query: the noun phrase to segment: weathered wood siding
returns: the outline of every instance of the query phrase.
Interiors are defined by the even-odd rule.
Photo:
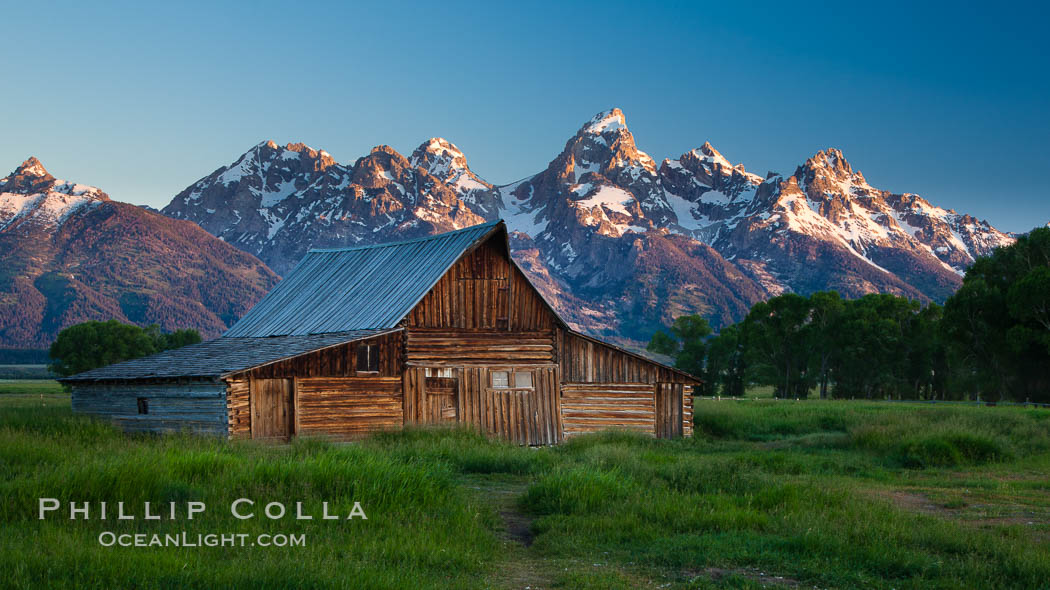
[[[458,391],[455,397],[458,422],[475,426],[483,432],[501,437],[520,444],[533,445],[550,445],[562,440],[561,412],[559,403],[557,370],[556,366],[530,367],[500,365],[502,366],[468,366],[456,371]],[[407,367],[404,378],[405,424],[427,424],[444,423],[440,416],[436,416],[427,389],[427,379],[424,367]],[[532,373],[533,388],[490,388],[490,370],[527,371]]]
[[[656,426],[655,435],[659,438],[669,439],[683,437],[684,415],[683,408],[684,404],[683,385],[676,383],[658,383],[656,387],[655,403],[656,407]]]
[[[658,382],[691,383],[695,381],[651,361],[558,328],[556,344],[559,356],[563,383],[649,383],[654,384]]]
[[[296,413],[295,408],[295,392],[293,379],[287,378],[265,379],[250,378],[251,435],[252,439],[289,440],[296,433],[295,428]]]
[[[458,261],[410,313],[405,322],[408,328],[448,328],[464,330],[546,331],[554,328],[555,318],[542,299],[520,271],[511,264],[500,240],[493,239],[481,245]]]
[[[693,386],[685,385],[683,392],[684,397],[683,402],[683,436],[690,437],[693,435]]]
[[[184,430],[202,434],[227,435],[226,387],[224,383],[207,381],[169,382],[141,382],[128,383],[77,383],[72,386],[72,411],[108,418],[128,432],[174,432]],[[137,398],[146,398],[148,406],[148,413],[139,415]]]
[[[402,352],[402,332],[394,332],[373,338],[344,344],[308,353],[251,370],[245,375],[256,378],[329,377],[352,377],[357,375],[356,369],[357,349],[360,345],[371,344],[379,346],[379,376],[388,377],[399,376]]]
[[[655,435],[656,419],[656,405],[653,385],[641,383],[566,383],[561,385],[561,404],[565,435],[569,436],[597,431],[610,428],[626,428]]]
[[[376,377],[314,378],[300,378],[295,380],[296,403],[296,433],[304,435],[326,435],[349,440],[359,438],[376,431],[400,428],[404,422],[402,381],[400,377]]]
[[[405,361],[407,365],[438,367],[454,367],[485,364],[548,365],[554,362],[554,334],[552,330],[533,332],[475,331],[415,328],[407,330]]]
[[[245,378],[227,379],[226,384],[226,405],[228,416],[228,432],[231,439],[251,438],[250,390],[249,379]]]

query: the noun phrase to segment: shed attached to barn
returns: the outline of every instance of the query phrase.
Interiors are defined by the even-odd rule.
[[[72,386],[73,411],[108,417],[132,431],[188,430],[238,438],[286,438],[296,435],[322,435],[351,440],[375,431],[417,424],[467,424],[522,444],[553,444],[575,434],[616,427],[635,429],[664,439],[691,435],[693,376],[572,330],[549,306],[510,257],[505,225],[498,221],[421,239],[366,247],[310,251],[293,271],[219,339],[81,373],[63,380]]]

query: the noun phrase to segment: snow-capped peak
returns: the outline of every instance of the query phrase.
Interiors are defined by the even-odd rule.
[[[713,164],[718,164],[728,169],[733,168],[732,164],[708,142],[705,142],[701,147],[693,150],[693,152],[699,159],[707,161]]]
[[[464,153],[453,144],[444,138],[436,137],[430,139],[414,150],[410,158],[411,165],[422,167],[432,174],[444,179],[451,170],[465,170],[469,169]]]
[[[41,178],[52,177],[39,160],[35,157],[31,157],[26,160],[14,171],[14,175],[28,176]]]
[[[24,223],[57,226],[72,214],[83,207],[108,200],[108,196],[98,188],[57,179],[50,175],[37,158],[31,157],[24,162],[10,175],[0,180],[0,231],[6,231]]]
[[[489,190],[493,186],[478,177],[470,170],[464,153],[454,144],[443,138],[436,137],[428,140],[414,150],[409,160],[412,166],[420,167],[461,193],[468,193],[478,190]]]
[[[601,134],[627,129],[625,118],[623,113],[618,107],[613,109],[596,114],[591,120],[580,129],[580,133]]]
[[[808,159],[801,167],[803,170],[815,172],[818,171],[824,171],[834,177],[843,180],[860,178],[863,182],[863,178],[859,171],[855,172],[840,150],[835,148],[829,148],[817,152],[814,156]]]

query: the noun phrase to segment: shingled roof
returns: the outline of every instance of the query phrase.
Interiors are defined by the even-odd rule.
[[[87,371],[59,380],[65,382],[106,381],[183,378],[218,378],[313,351],[371,337],[396,330],[383,329],[379,330],[362,330],[323,334],[261,338],[237,338],[225,337],[111,365]]]
[[[407,241],[354,248],[311,250],[285,279],[279,283],[226,333],[223,337],[260,337],[317,334],[352,330],[393,328],[403,319],[457,260],[498,231],[506,231],[501,220],[443,234]]]

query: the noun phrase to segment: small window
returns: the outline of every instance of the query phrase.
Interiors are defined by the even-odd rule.
[[[147,398],[138,397],[137,400],[137,406],[138,414],[145,415],[149,413],[149,404]]]
[[[492,387],[496,389],[531,389],[533,386],[532,373],[528,371],[490,371]]]
[[[505,371],[491,371],[492,388],[509,388],[509,372]]]
[[[449,378],[453,378],[453,368],[434,368],[426,367],[425,370],[425,377]]]
[[[359,372],[378,372],[379,368],[378,355],[378,346],[371,344],[361,344],[357,346],[357,363],[356,370]]]
[[[533,388],[532,373],[527,371],[514,373],[514,384],[515,388]]]

